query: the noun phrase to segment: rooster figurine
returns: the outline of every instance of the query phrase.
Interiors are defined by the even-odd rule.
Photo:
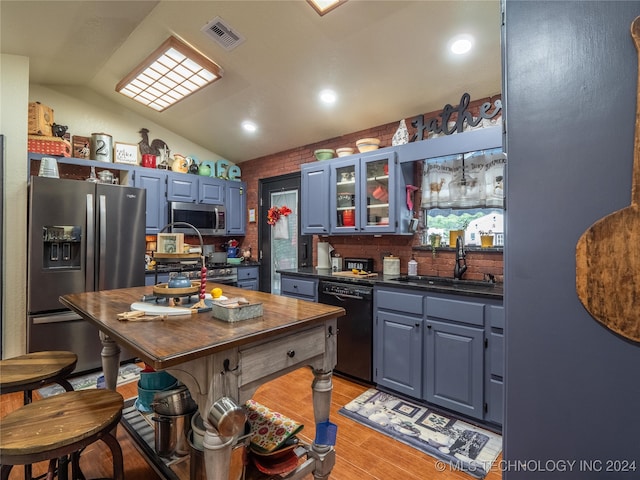
[[[149,129],[143,128],[138,132],[142,135],[142,140],[138,143],[141,154],[151,154],[159,157],[161,155],[161,151],[167,150],[169,149],[167,145],[163,140],[159,139],[154,139],[149,145],[149,136],[148,138]]]

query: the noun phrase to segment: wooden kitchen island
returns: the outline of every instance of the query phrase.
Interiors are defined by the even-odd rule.
[[[252,303],[262,302],[263,316],[231,323],[214,318],[210,312],[171,316],[163,320],[145,321],[122,321],[117,319],[117,314],[130,311],[132,304],[153,293],[151,286],[64,295],[59,301],[99,328],[103,346],[102,357],[106,386],[115,390],[119,363],[120,346],[125,347],[154,369],[168,371],[188,387],[204,420],[213,402],[228,395],[241,404],[251,398],[258,386],[298,368],[310,366],[314,374],[312,385],[315,424],[328,421],[332,388],[332,370],[336,363],[336,320],[346,312],[341,308],[222,285],[209,284],[208,289],[218,285],[227,297],[242,296]],[[219,436],[215,428],[206,422],[205,461],[208,480],[227,480],[233,438]],[[335,462],[334,446],[313,444],[307,450],[307,459],[290,478],[301,478],[311,472],[316,479],[327,479]]]

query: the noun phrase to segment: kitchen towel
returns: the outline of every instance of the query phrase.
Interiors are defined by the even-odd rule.
[[[288,438],[298,433],[305,426],[277,412],[271,410],[265,406],[253,400],[248,400],[245,405],[248,417],[248,421],[251,426],[251,449],[259,453],[268,453],[276,450],[284,444]]]

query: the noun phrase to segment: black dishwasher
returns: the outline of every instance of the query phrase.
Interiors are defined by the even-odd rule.
[[[346,312],[345,316],[338,318],[337,323],[338,332],[337,341],[337,364],[334,371],[347,377],[371,384],[373,379],[372,372],[373,326],[372,314],[373,310],[373,287],[352,283],[341,283],[330,281],[320,281],[318,303],[343,307]]]

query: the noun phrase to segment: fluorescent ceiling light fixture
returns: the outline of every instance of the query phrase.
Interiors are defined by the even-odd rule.
[[[246,121],[242,122],[242,127],[245,131],[250,132],[255,132],[257,129],[257,125],[254,123],[250,121]]]
[[[342,4],[348,0],[306,0],[314,9],[320,16],[322,16]]]
[[[117,91],[157,111],[161,112],[192,94],[221,78],[224,70],[212,61],[175,37],[171,36],[157,49],[115,86]]]
[[[464,34],[465,35],[460,35],[453,38],[450,43],[450,50],[455,54],[459,55],[464,54],[470,51],[474,44],[474,40],[472,36]]]
[[[337,96],[335,92],[333,90],[329,89],[325,89],[320,92],[319,97],[322,102],[326,104],[332,104],[336,102]]]

